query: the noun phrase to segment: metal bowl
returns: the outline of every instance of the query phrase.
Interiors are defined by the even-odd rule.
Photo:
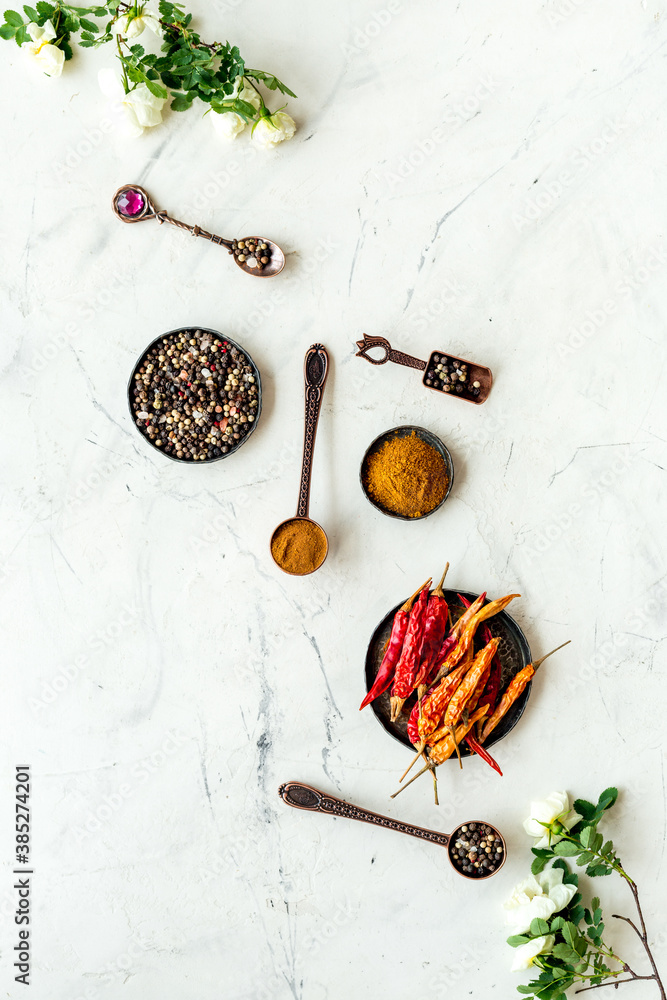
[[[500,638],[498,650],[502,667],[501,690],[505,689],[512,678],[532,660],[530,648],[523,632],[517,623],[505,610],[486,621],[493,637]],[[415,693],[406,701],[403,710],[395,722],[391,722],[390,688],[370,704],[378,721],[389,734],[413,752],[414,748],[407,735],[407,723],[416,699]],[[368,646],[365,665],[365,675],[367,690],[371,688],[381,663],[396,611],[402,606],[402,601],[386,615],[375,629]],[[516,726],[524,711],[530,694],[531,681],[484,744],[487,749],[502,739]],[[479,595],[462,591],[443,590],[452,614],[456,617],[466,609],[456,595],[461,594],[472,603]],[[474,650],[476,654],[485,644],[478,629],[474,643]],[[471,751],[464,745],[460,745],[461,756],[471,756]]]
[[[164,457],[179,464],[202,465],[210,464],[230,457],[243,445],[256,429],[262,411],[262,390],[259,370],[250,355],[245,348],[230,337],[219,332],[202,326],[193,326],[186,328],[178,328],[161,334],[148,344],[135,364],[129,379],[127,390],[128,404],[133,426],[140,435],[153,449]],[[166,453],[163,449],[154,444],[139,428],[136,423],[136,417],[133,409],[131,392],[133,388],[136,373],[143,363],[149,351],[160,341],[175,334],[197,332],[208,333],[219,339],[223,340],[243,353],[252,369],[257,389],[258,405],[254,421],[249,431],[225,454],[200,461],[195,461],[191,459],[182,459]]]
[[[436,435],[424,428],[414,425],[401,425],[384,432],[375,439],[368,447],[361,462],[359,477],[362,490],[366,498],[373,507],[387,516],[406,521],[417,521],[429,516],[439,510],[448,498],[452,488],[454,476],[454,471],[452,458],[448,449]],[[395,437],[403,438],[410,436],[413,432],[423,441],[429,445],[441,455],[445,463],[448,479],[448,485],[442,500],[430,511],[417,517],[412,517],[392,512],[372,498],[366,487],[365,480],[368,460],[372,455],[376,454],[387,441]]]

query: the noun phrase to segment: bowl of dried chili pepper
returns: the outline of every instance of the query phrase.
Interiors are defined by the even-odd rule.
[[[363,493],[374,507],[387,516],[408,521],[419,520],[436,512],[445,502],[451,491],[454,475],[451,453],[436,435],[424,428],[413,425],[402,425],[384,432],[375,439],[366,450],[360,467],[360,480]]]
[[[478,715],[484,702],[488,702],[487,714],[492,713],[515,678],[531,661],[530,647],[521,628],[505,609],[513,595],[491,602],[486,602],[486,595],[477,595],[461,590],[442,589],[440,585],[433,590],[424,587],[407,601],[388,612],[374,630],[366,653],[365,672],[367,694],[362,703],[362,708],[370,704],[377,720],[387,732],[405,746],[414,751],[419,739],[417,730],[418,710],[417,690],[406,694],[411,685],[398,689],[405,679],[399,677],[405,665],[410,643],[418,639],[420,630],[425,635],[420,662],[416,667],[416,681],[422,680],[422,710],[427,712],[429,694],[445,684],[447,679],[457,680],[457,673],[464,677],[468,668],[465,663],[450,672],[438,686],[438,670],[466,631],[470,632],[469,663],[478,660],[483,675],[485,650],[489,668],[481,697],[475,707]],[[477,754],[498,769],[487,749],[501,740],[517,725],[527,705],[531,687],[530,681],[522,689],[487,738],[480,737],[484,727],[482,720],[461,739],[458,747],[461,757]],[[398,653],[392,668],[388,663],[393,647]],[[446,705],[444,701],[438,706],[443,718]],[[470,721],[476,717],[469,702]],[[434,652],[429,661],[429,638]],[[456,760],[456,754],[450,753],[450,759]],[[396,698],[397,690],[404,698]]]

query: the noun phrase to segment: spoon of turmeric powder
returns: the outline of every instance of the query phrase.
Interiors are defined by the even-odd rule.
[[[305,398],[305,426],[303,455],[300,488],[296,515],[280,523],[273,533],[271,539],[271,554],[277,565],[286,573],[297,576],[307,575],[319,569],[325,560],[328,552],[328,539],[322,527],[308,516],[313,455],[315,439],[329,363],[328,353],[322,345],[316,344],[307,349],[304,364]]]

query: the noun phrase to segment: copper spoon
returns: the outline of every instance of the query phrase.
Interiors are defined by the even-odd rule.
[[[237,266],[246,273],[260,277],[268,277],[276,275],[281,272],[285,265],[285,254],[277,244],[264,237],[248,237],[238,240],[229,240],[210,233],[197,226],[191,226],[169,216],[165,210],[158,211],[146,190],[136,184],[122,185],[114,195],[112,205],[115,214],[122,222],[131,223],[155,218],[160,224],[167,222],[196,236],[227,247]],[[255,255],[245,253],[247,241],[255,242],[258,247]],[[261,262],[261,256],[268,257],[266,264]],[[260,243],[265,245],[265,250],[259,250]],[[260,260],[256,259],[258,253]]]
[[[462,831],[463,826],[469,827],[471,823],[478,824],[484,821],[469,821],[456,828],[452,834],[441,833],[398,821],[356,806],[338,798],[326,794],[311,786],[298,782],[292,781],[282,784],[279,788],[279,794],[285,803],[295,808],[344,817],[395,830],[447,848],[449,860],[456,871],[464,877],[477,881],[488,878],[498,872],[506,860],[506,847],[504,839],[500,833],[488,823],[483,824],[489,827],[500,841],[502,856],[493,871],[489,871],[485,874],[472,874],[462,871],[455,863],[452,855],[456,849],[455,844],[462,834],[465,838],[466,831]]]
[[[313,452],[324,389],[328,372],[329,362],[328,353],[323,345],[315,344],[308,349],[304,362],[305,402],[305,420],[303,458],[298,502],[296,515],[280,523],[274,531],[271,538],[271,552],[275,563],[285,572],[295,575],[309,575],[322,565],[328,553],[328,540],[323,528],[308,516]],[[318,564],[302,573],[296,573],[284,567],[274,553],[274,543],[284,526],[306,522],[318,532],[323,543],[323,555]]]

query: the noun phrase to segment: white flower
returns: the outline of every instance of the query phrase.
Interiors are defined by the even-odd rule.
[[[535,938],[515,949],[513,962],[511,967],[511,971],[520,971],[528,969],[538,955],[550,953],[553,949],[555,942],[555,935],[550,934],[548,935]]]
[[[567,906],[576,892],[576,887],[570,884],[564,885],[562,880],[564,873],[562,868],[551,868],[536,877],[532,875],[517,885],[504,905],[507,912],[506,923],[511,929],[512,934],[522,934],[529,930],[532,920],[536,918],[547,920],[555,913]]]
[[[244,118],[234,112],[214,112],[211,116],[212,123],[217,133],[227,139],[235,139],[246,127],[247,123]],[[252,105],[258,112],[261,105],[261,99],[256,89],[245,81],[245,77],[237,78],[230,99],[237,97]]]
[[[140,136],[146,127],[154,127],[162,122],[162,110],[165,100],[154,96],[150,91],[145,83],[141,83],[126,95],[121,82],[113,70],[109,69],[101,69],[98,74],[99,87],[105,95],[111,99],[112,108],[121,118],[122,128],[125,134],[132,137]]]
[[[56,37],[56,33],[51,22],[47,21],[42,27],[31,22],[28,26],[28,31],[33,41],[27,43],[27,50],[29,55],[43,72],[52,77],[57,77],[61,75],[65,59],[64,51],[52,43]]]
[[[245,128],[247,123],[242,117],[234,112],[227,112],[219,113],[213,112],[211,116],[212,123],[217,134],[227,139],[235,139]]]
[[[290,115],[284,112],[279,111],[269,116],[262,117],[254,128],[253,137],[258,143],[266,147],[270,148],[283,141],[292,138],[296,130],[296,125]]]
[[[129,40],[137,37],[142,34],[145,28],[152,30],[158,37],[162,36],[161,26],[158,16],[150,12],[144,13],[143,12],[135,17],[130,14],[124,15],[117,19],[113,26],[112,30],[114,34],[122,36]]]
[[[568,831],[582,818],[570,805],[569,797],[567,792],[554,792],[542,801],[531,802],[531,811],[530,816],[524,823],[524,829],[528,835],[537,838],[534,847],[539,848],[545,848],[562,840],[562,836],[551,834],[542,824],[553,824],[556,820]]]

